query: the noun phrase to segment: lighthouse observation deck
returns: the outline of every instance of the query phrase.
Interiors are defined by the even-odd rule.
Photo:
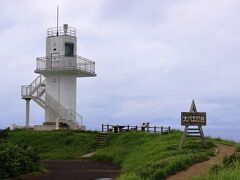
[[[38,57],[36,61],[36,68],[35,73],[44,74],[54,73],[59,72],[75,74],[79,77],[87,77],[96,76],[95,71],[95,62],[86,58],[79,56],[75,55],[72,57],[61,56],[59,55],[60,56],[44,57]]]
[[[49,37],[56,36],[60,36],[64,35],[76,37],[76,29],[72,27],[64,26],[66,27],[62,26],[64,27],[57,27],[49,28],[47,31],[47,36]]]

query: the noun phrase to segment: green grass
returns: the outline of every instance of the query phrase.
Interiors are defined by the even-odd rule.
[[[107,141],[104,147],[98,150],[93,159],[98,160],[111,160],[116,163],[120,164],[122,168],[122,173],[120,179],[134,180],[145,179],[163,179],[168,176],[184,169],[197,162],[207,160],[209,156],[214,155],[214,142],[208,142],[208,146],[211,148],[206,149],[199,143],[200,139],[188,138],[182,150],[178,150],[179,143],[183,132],[177,131],[173,131],[167,135],[157,134],[153,134],[141,132],[131,132],[119,134],[109,134]]]
[[[240,143],[239,143],[235,145],[236,149],[236,152],[240,152]]]
[[[97,133],[88,131],[75,131],[71,130],[59,131],[44,131],[22,130],[16,130],[9,133],[8,141],[14,143],[21,145],[29,145],[33,147],[37,148],[38,151],[42,160],[51,159],[80,159],[83,154],[93,151],[95,147]]]
[[[194,180],[239,180],[240,178],[240,162],[238,162],[236,163],[234,168],[225,168],[221,169],[221,171],[213,173],[212,171],[210,174],[210,172],[206,175],[202,177],[191,178]]]
[[[214,155],[214,151],[215,143],[219,143],[231,145],[237,144],[235,142],[221,139],[208,137],[206,138],[209,148],[204,148],[200,143],[200,138],[187,138],[184,146],[181,151],[178,148],[182,133],[182,132],[174,130],[169,134],[155,134],[140,132],[129,132],[116,134],[112,133],[107,136],[107,140],[105,146],[97,151],[96,155],[91,159],[96,160],[110,160],[120,165],[122,169],[120,179],[127,180],[164,179],[170,175],[185,169],[195,163],[207,160],[209,156]],[[36,148],[42,160],[51,159],[80,159],[83,154],[93,151],[95,150],[97,132],[83,131],[74,131],[70,130],[64,131],[44,131],[22,130],[17,130],[9,132],[8,139],[7,137],[9,143],[17,144],[22,147],[26,145]],[[228,167],[230,166],[213,167],[205,177],[196,177],[208,180],[209,179],[226,179],[226,177],[230,177],[230,179],[239,179],[240,169],[240,160],[234,161],[234,166]],[[240,152],[240,146],[238,143],[235,148]],[[217,171],[219,167],[222,171]]]
[[[233,146],[236,145],[236,142],[232,140],[226,139],[221,139],[220,137],[216,138],[206,137],[207,141],[213,142],[217,144],[221,144]]]

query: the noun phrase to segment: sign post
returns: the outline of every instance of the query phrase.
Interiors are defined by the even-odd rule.
[[[188,137],[200,137],[203,145],[206,147],[208,146],[206,145],[203,131],[202,126],[206,126],[206,112],[197,112],[197,109],[194,100],[192,100],[192,103],[190,108],[190,112],[182,112],[181,115],[181,125],[184,126],[185,126],[184,132],[179,146],[179,149],[181,149],[184,143],[185,138]],[[189,126],[196,126],[193,128],[189,128]]]

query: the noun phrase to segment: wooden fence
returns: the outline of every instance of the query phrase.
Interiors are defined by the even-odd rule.
[[[142,126],[139,126],[135,125],[137,126],[125,125],[115,125],[105,124],[107,125],[102,124],[102,132],[116,132],[114,133],[121,132],[136,131],[140,131],[152,133],[169,133],[170,131],[170,125],[169,127],[159,126],[161,127],[153,126],[146,127]]]

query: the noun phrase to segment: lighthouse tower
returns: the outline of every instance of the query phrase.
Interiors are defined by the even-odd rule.
[[[77,55],[77,44],[76,29],[65,24],[61,27],[48,28],[47,32],[46,43],[46,55],[43,57],[38,57],[36,60],[36,66],[35,73],[39,74],[37,78],[29,85],[22,86],[21,91],[22,97],[26,102],[26,127],[29,127],[29,117],[30,101],[31,99],[41,106],[45,111],[45,122],[40,126],[34,126],[36,129],[47,130],[63,128],[78,129],[83,129],[84,127],[82,123],[82,116],[76,112],[77,80],[78,77],[92,77],[96,76],[95,71],[95,62]]]

